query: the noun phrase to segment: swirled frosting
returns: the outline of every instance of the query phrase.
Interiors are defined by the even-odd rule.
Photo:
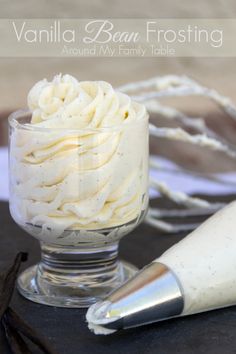
[[[98,128],[114,126],[143,118],[147,115],[146,113],[145,106],[132,102],[130,97],[124,94],[115,91],[109,83],[102,81],[89,81],[79,82],[73,77],[69,75],[57,75],[50,83],[45,79],[35,84],[28,94],[28,105],[32,112],[32,118],[31,123],[42,127],[53,128],[81,129],[88,128]]]
[[[28,94],[28,106],[32,113],[31,121],[22,129],[18,128],[13,132],[11,145],[13,160],[11,164],[13,179],[14,208],[17,218],[34,225],[41,226],[45,235],[47,230],[54,230],[55,236],[61,235],[64,230],[95,230],[113,227],[124,224],[139,217],[141,212],[144,208],[144,198],[147,188],[147,151],[148,147],[147,114],[144,106],[134,102],[126,95],[115,91],[109,83],[101,81],[85,81],[81,82],[69,75],[58,75],[50,83],[45,79],[35,84]]]

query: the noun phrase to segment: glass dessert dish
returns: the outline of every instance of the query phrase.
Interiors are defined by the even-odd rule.
[[[132,231],[143,219],[148,203],[148,117],[145,110],[142,118],[108,126],[91,127],[91,124],[81,128],[70,128],[62,123],[55,127],[51,122],[58,118],[58,114],[51,119],[40,120],[35,124],[31,124],[37,114],[31,110],[23,110],[12,113],[9,118],[10,132],[9,146],[10,150],[10,211],[15,222],[29,234],[40,241],[42,257],[40,262],[24,271],[18,278],[18,289],[23,296],[33,301],[49,305],[67,307],[86,307],[107,295],[135,273],[136,267],[118,259],[118,245],[121,238]]]

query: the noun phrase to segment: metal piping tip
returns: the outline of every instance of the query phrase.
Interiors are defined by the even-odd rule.
[[[103,301],[95,304],[90,307],[86,315],[89,328],[97,334],[108,334],[120,329],[124,329],[139,326],[177,316],[182,313],[184,306],[184,299],[181,288],[177,278],[171,270],[161,263],[157,262],[153,262],[138,273],[132,278],[111,294]]]

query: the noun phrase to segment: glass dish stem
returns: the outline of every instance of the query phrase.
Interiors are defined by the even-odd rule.
[[[41,243],[42,258],[39,264],[28,269],[19,276],[18,283],[18,288],[22,295],[34,301],[45,304],[66,307],[86,307],[108,295],[111,291],[122,283],[136,271],[135,267],[118,260],[118,242],[100,245],[86,245],[77,247],[66,247]]]

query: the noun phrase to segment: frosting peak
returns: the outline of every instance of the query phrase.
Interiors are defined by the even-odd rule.
[[[78,129],[106,127],[118,125],[142,118],[146,113],[144,106],[131,101],[130,97],[124,94],[115,91],[109,83],[102,81],[79,81],[71,75],[56,75],[50,83],[45,79],[40,81],[33,86],[28,95],[28,105],[32,113],[31,124],[37,124],[43,127],[72,128]]]

